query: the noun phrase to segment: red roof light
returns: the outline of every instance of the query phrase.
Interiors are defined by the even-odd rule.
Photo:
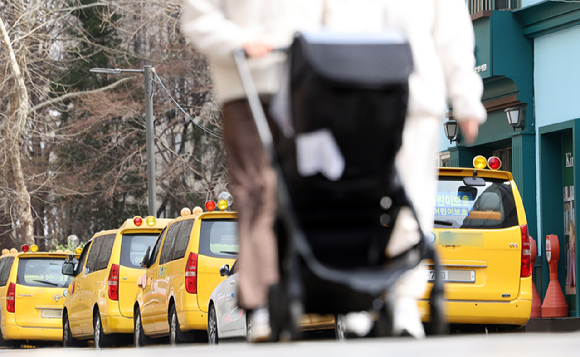
[[[487,163],[489,168],[492,170],[497,170],[501,167],[502,163],[500,159],[498,157],[494,156],[493,156],[489,158]]]
[[[213,211],[215,209],[216,205],[217,204],[213,201],[208,201],[205,203],[205,207],[207,211]]]

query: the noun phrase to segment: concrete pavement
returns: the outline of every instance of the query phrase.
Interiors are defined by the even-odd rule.
[[[174,348],[168,345],[154,346],[136,350],[131,347],[105,350],[48,348],[21,350],[3,350],[0,354],[4,357],[14,356],[45,357],[68,357],[91,356],[126,357],[128,353],[142,357],[206,357],[310,357],[352,357],[375,356],[415,356],[450,357],[558,357],[574,357],[580,355],[580,331],[569,333],[516,333],[465,335],[450,335],[422,340],[416,340],[409,338],[371,339],[350,340],[345,342],[338,342],[330,340],[287,343],[251,345],[243,342],[225,344],[216,346],[202,345],[187,345]]]

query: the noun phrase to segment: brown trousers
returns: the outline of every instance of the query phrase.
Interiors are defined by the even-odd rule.
[[[253,309],[267,303],[268,287],[279,280],[277,248],[277,242],[273,231],[273,227],[276,204],[276,192],[277,186],[276,175],[269,162],[269,158],[264,149],[247,100],[237,100],[226,103],[223,107],[224,123],[224,139],[228,160],[229,172],[232,179],[232,188],[235,204],[238,212],[239,256],[238,265],[239,277],[238,282],[239,306],[246,309]]]

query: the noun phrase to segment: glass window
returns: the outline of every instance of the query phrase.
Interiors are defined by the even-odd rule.
[[[122,240],[120,264],[126,267],[133,268],[142,269],[141,264],[145,253],[148,247],[152,247],[155,243],[155,241],[159,235],[154,233],[142,233],[140,234],[123,234]]]
[[[91,248],[88,254],[86,266],[85,274],[88,274],[96,270],[96,268],[98,257],[99,251],[103,241],[102,238],[104,237],[98,237],[93,240],[93,241]]]
[[[195,221],[194,219],[190,219],[182,222],[175,242],[171,260],[175,260],[178,259],[183,258],[185,254],[190,240],[191,232],[193,225]]]
[[[161,265],[166,263],[170,260],[174,242],[179,231],[179,228],[182,222],[176,222],[178,223],[171,224],[168,229],[161,251],[159,264]]]
[[[239,251],[237,228],[237,222],[233,219],[205,219],[201,221],[200,246],[199,248],[200,254],[213,257],[226,258],[231,258],[237,255]]]
[[[149,265],[152,265],[157,259],[161,245],[161,243],[165,234],[167,229],[165,227],[162,232],[159,235],[156,242],[154,247],[152,250],[149,262]]]
[[[112,252],[113,245],[116,237],[116,233],[111,235],[104,236],[102,240],[103,242],[100,248],[98,257],[98,261],[97,265],[96,270],[106,269],[108,265]]]
[[[67,287],[72,282],[73,278],[62,274],[61,271],[64,258],[20,258],[18,266],[17,284],[36,287]]]
[[[92,244],[92,240],[88,242],[87,243],[84,247],[80,257],[79,258],[79,262],[75,270],[75,276],[79,275],[81,273],[88,255],[89,249]],[[85,271],[86,274],[89,271]]]
[[[107,267],[112,251],[113,244],[116,236],[116,234],[111,234],[95,238],[88,256],[86,266],[88,270],[87,274],[88,273],[104,269]]]
[[[12,265],[14,260],[14,257],[7,257],[5,258],[0,260],[0,286],[5,286],[7,283],[11,270]]]
[[[463,177],[440,177],[439,179],[435,210],[435,228],[483,228],[487,229],[496,228],[506,228],[518,225],[517,211],[513,195],[512,187],[509,181],[490,179],[485,179],[485,186],[466,186],[463,182]]]

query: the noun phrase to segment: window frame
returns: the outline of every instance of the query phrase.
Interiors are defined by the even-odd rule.
[[[191,219],[182,221],[180,226],[179,231],[173,244],[170,261],[172,261],[186,257],[185,256],[191,239],[191,235],[195,221],[195,219]],[[179,243],[179,238],[182,237],[182,231],[187,236],[184,239],[186,243],[183,247],[183,251],[179,253],[176,249],[178,241]],[[187,233],[185,230],[187,227]]]
[[[142,238],[147,237],[150,239],[155,239],[156,242],[159,236],[160,235],[153,232],[144,233],[146,232],[141,232],[139,233],[128,233],[122,234],[121,249],[120,256],[119,265],[132,269],[145,269],[140,265],[137,266],[131,263],[130,264],[126,264],[127,261],[131,262],[131,246],[133,243],[133,239],[138,238]],[[150,248],[154,247],[154,242],[153,245],[147,246]]]
[[[11,269],[13,265],[15,257],[6,257],[2,259],[0,259],[0,287],[2,286],[6,286],[10,277]],[[8,265],[7,271],[8,269],[5,279],[2,277],[5,269]],[[9,263],[7,262],[10,261]]]
[[[66,283],[61,286],[53,286],[49,284],[45,284],[38,282],[38,284],[27,282],[25,278],[25,274],[24,270],[26,265],[33,261],[51,261],[60,262],[61,268],[63,263],[65,262],[65,258],[57,257],[41,257],[27,256],[29,257],[19,259],[16,283],[23,286],[39,288],[67,288],[74,278],[66,275],[62,275],[61,270],[57,273],[66,278]]]
[[[86,265],[86,274],[90,274],[94,272],[102,270],[107,268],[112,252],[114,244],[117,234],[115,233],[113,234],[109,234],[97,237],[94,239],[93,248],[90,250]],[[108,240],[112,240],[110,249],[108,252],[108,257],[106,260],[102,259],[101,252],[102,248],[106,241],[108,244]],[[95,261],[88,261],[93,255],[93,251],[96,256]],[[93,263],[90,266],[89,263]]]
[[[236,224],[235,231],[239,250],[238,224],[237,219],[233,218],[207,218],[201,220],[200,225],[199,250],[199,254],[210,257],[217,258],[235,258],[240,253],[236,254],[216,253],[211,250],[211,236],[209,236],[209,231],[207,227],[207,223],[228,222],[232,222]]]
[[[151,266],[157,261],[161,247],[163,240],[164,242],[164,237],[166,233],[167,229],[167,227],[165,227],[159,235],[159,236],[150,254],[149,263],[148,265]]]
[[[89,241],[83,248],[83,250],[80,256],[78,261],[79,261],[77,266],[74,271],[74,276],[78,276],[83,270],[85,264],[87,260],[87,257],[92,246],[93,240],[89,240]]]
[[[175,240],[180,230],[182,221],[180,221],[172,224],[168,227],[166,235],[162,246],[160,251],[159,260],[159,265],[165,264],[171,261]],[[175,233],[173,233],[172,229],[175,229]],[[167,255],[163,254],[167,251]],[[169,241],[167,240],[173,238]]]

